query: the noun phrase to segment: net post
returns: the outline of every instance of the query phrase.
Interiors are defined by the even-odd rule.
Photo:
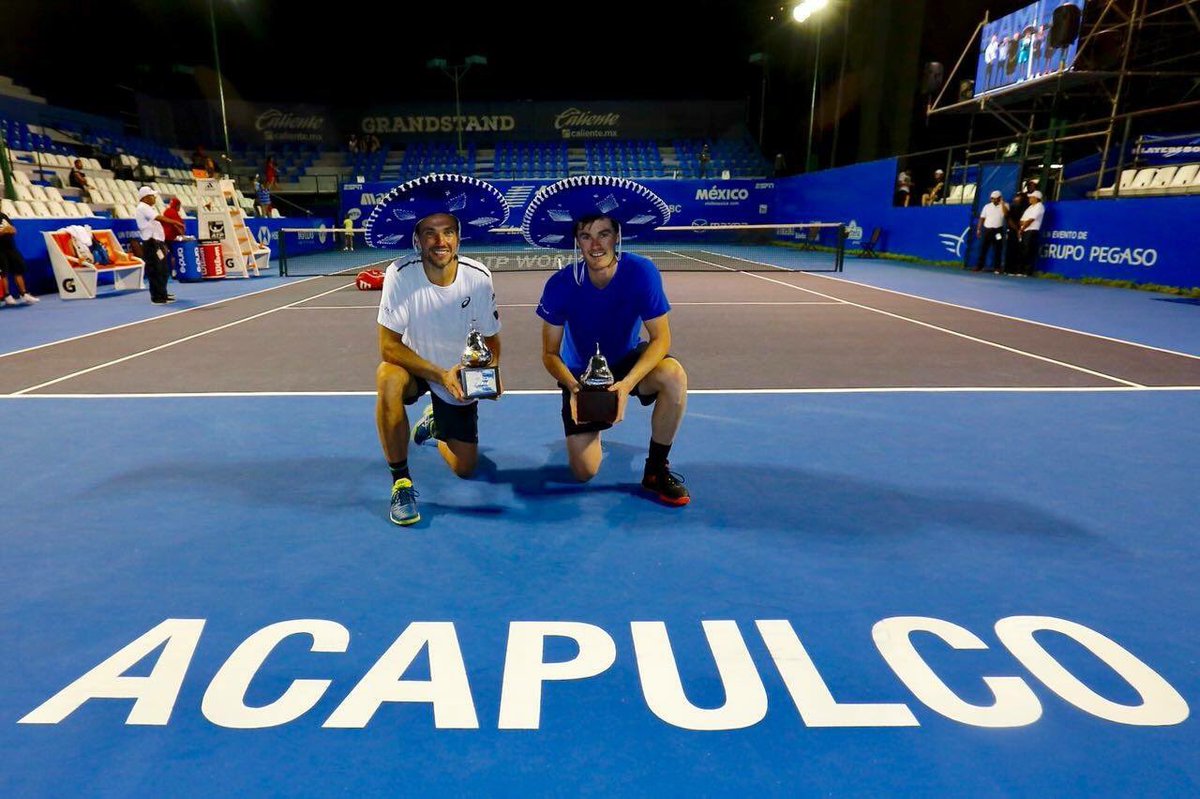
[[[835,261],[835,271],[840,274],[843,270],[845,251],[845,245],[848,235],[847,227],[845,223],[838,223],[838,237]]]
[[[287,235],[286,230],[281,229],[279,235],[279,272],[281,277],[287,276],[287,271],[286,240]]]

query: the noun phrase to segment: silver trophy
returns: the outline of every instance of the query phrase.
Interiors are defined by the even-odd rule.
[[[491,399],[497,397],[499,393],[498,367],[492,365],[492,353],[483,336],[472,322],[461,358],[460,383],[465,399]]]
[[[616,420],[618,406],[618,394],[608,390],[615,382],[615,378],[605,357],[601,352],[598,342],[595,354],[591,356],[588,366],[580,378],[580,390],[576,397],[576,416],[579,423],[591,422],[612,423]]]

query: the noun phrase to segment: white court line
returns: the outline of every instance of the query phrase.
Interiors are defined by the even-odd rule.
[[[0,358],[12,356],[78,340],[104,333],[163,319],[217,305],[222,303],[253,296],[317,279],[323,276],[313,276],[240,295],[233,296],[200,305],[181,309],[168,313],[106,328],[5,353],[0,353]]]
[[[796,275],[804,275],[867,288],[874,290],[963,310],[967,310],[1009,320],[1022,322],[1046,328],[1173,355],[1200,361],[1200,355],[1170,349],[1076,329],[994,311],[931,298],[822,273],[788,269],[762,262],[731,255],[720,255],[726,257],[761,266],[767,266]]]
[[[283,310],[296,303],[291,303],[264,311],[238,320],[211,328],[134,353],[80,370],[13,392],[12,396],[19,396],[52,385],[149,354],[219,331]],[[310,297],[299,299],[297,303],[325,296],[342,290],[355,284],[349,283]]]
[[[823,293],[793,285],[780,280],[748,272],[740,271],[711,262],[700,261],[738,274],[806,292],[833,300],[838,300],[846,305],[900,320],[967,340],[1016,354],[1136,388],[1147,388],[1141,384],[1052,358],[1036,354],[960,332],[944,327],[873,307],[837,298]]]
[[[745,301],[743,302],[672,302],[671,307],[690,306],[791,306],[814,305],[840,305],[845,303],[838,301]],[[315,305],[290,306],[284,309],[293,311],[312,310],[378,309],[378,304],[370,305],[335,305],[331,306]],[[517,304],[498,304],[496,308],[536,308],[538,303],[519,303]]]
[[[1123,386],[1077,387],[869,387],[847,388],[774,388],[752,389],[689,389],[688,395],[726,395],[731,396],[756,395],[861,394],[899,394],[962,393],[985,394],[1058,393],[1065,394],[1171,392],[1200,392],[1200,386]],[[0,394],[0,399],[32,400],[175,399],[203,398],[340,397],[376,397],[375,391],[248,391],[244,392],[189,392],[85,394]],[[545,390],[507,390],[504,395],[523,396],[560,395],[560,389]]]

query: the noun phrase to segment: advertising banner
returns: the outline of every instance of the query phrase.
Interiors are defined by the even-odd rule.
[[[1138,163],[1144,166],[1166,166],[1200,162],[1200,134],[1183,134],[1170,136],[1144,135],[1139,138],[1135,152]]]

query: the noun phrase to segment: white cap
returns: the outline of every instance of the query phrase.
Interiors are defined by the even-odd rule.
[[[992,199],[1002,198],[1002,194],[999,190],[995,190],[991,192],[990,197]]]
[[[937,175],[941,175],[945,174],[943,169],[937,169],[934,174]]]
[[[1035,198],[1039,200],[1043,200],[1043,196],[1041,192],[1036,190],[1029,194],[1030,198]]]
[[[148,186],[143,186],[138,190],[137,197],[139,201],[148,196],[156,196],[157,192],[152,188]]]

